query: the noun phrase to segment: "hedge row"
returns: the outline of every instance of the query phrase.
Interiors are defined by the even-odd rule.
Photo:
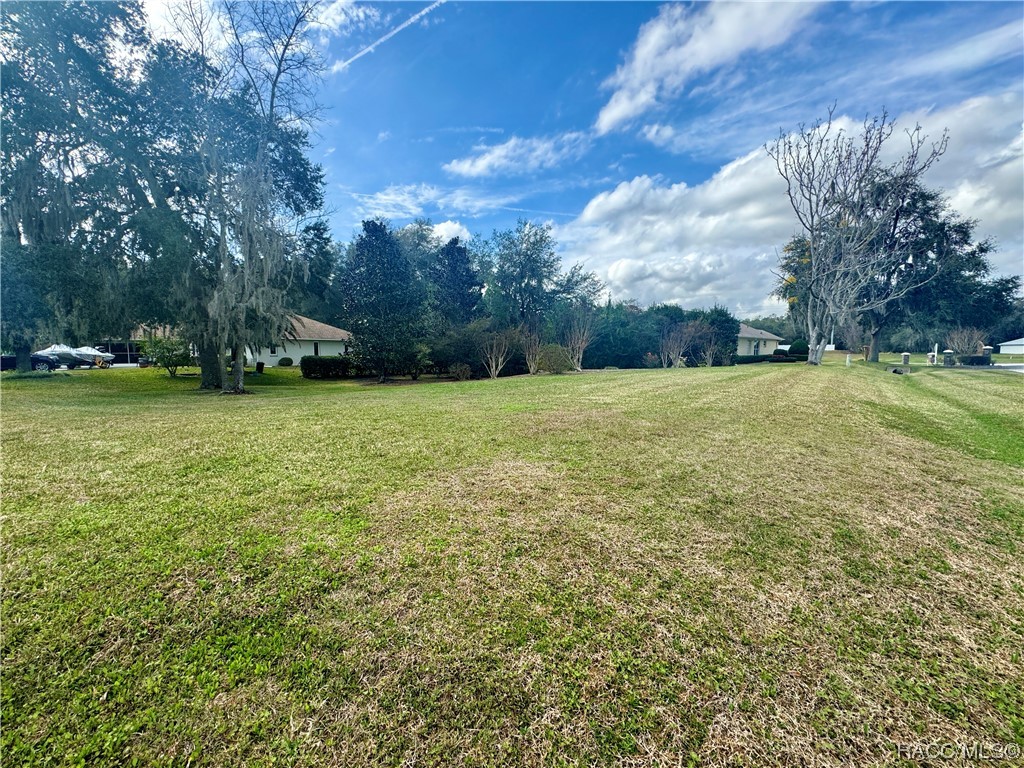
[[[300,366],[302,377],[310,379],[327,379],[344,378],[352,372],[352,360],[343,356],[303,356],[300,361]]]
[[[739,365],[766,362],[780,363],[807,361],[807,355],[788,355],[783,352],[777,351],[770,355],[735,355],[733,359],[735,364]]]
[[[991,364],[991,360],[983,355],[962,355],[958,358],[961,365],[966,366],[986,366]]]

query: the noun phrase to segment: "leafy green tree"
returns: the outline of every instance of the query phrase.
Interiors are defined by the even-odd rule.
[[[304,226],[298,236],[295,252],[292,256],[294,274],[289,285],[287,303],[294,312],[323,322],[336,323],[337,319],[332,316],[335,304],[336,276],[340,268],[341,255],[340,250],[332,238],[327,222],[321,219]]]
[[[144,341],[142,345],[143,354],[150,358],[152,363],[166,369],[171,377],[176,377],[177,368],[192,365],[192,356],[190,346],[186,340],[173,336],[163,337],[155,336]]]
[[[535,324],[551,306],[557,294],[561,262],[555,250],[555,243],[548,225],[538,226],[526,220],[520,220],[514,230],[495,232],[492,239],[495,260],[492,290],[488,291],[492,314],[501,327],[514,327],[524,324]]]
[[[644,368],[644,356],[648,354],[654,355],[658,352],[660,328],[656,327],[651,315],[634,301],[613,302],[609,300],[596,314],[596,325],[594,342],[587,348],[584,358],[584,368],[614,367],[619,368]]]
[[[469,249],[456,237],[434,250],[424,273],[430,285],[431,309],[446,327],[464,326],[473,319],[482,299],[483,283],[475,266]]]
[[[3,256],[0,260],[0,342],[4,349],[10,350],[16,355],[17,369],[26,372],[31,370],[31,356],[32,348],[46,323],[53,315],[46,303],[44,287],[39,280],[40,274],[33,259],[31,250],[18,243],[3,240]]]
[[[127,217],[134,203],[120,184],[119,134],[132,116],[131,54],[146,43],[144,17],[139,2],[88,4],[65,2],[6,2],[0,9],[0,39],[4,52],[3,77],[0,81],[0,115],[3,137],[0,173],[4,178],[0,208],[0,230],[5,254],[13,259],[9,273],[19,286],[31,286],[32,301],[24,290],[9,292],[4,321],[10,343],[16,326],[21,358],[33,330],[75,345],[105,335],[120,336],[130,325],[126,300],[123,252]]]
[[[377,374],[382,383],[388,376],[408,367],[409,360],[416,358],[416,345],[421,336],[424,292],[410,262],[387,223],[379,220],[363,221],[363,230],[348,250],[341,277],[343,302],[343,317],[353,336],[353,354],[361,365]]]

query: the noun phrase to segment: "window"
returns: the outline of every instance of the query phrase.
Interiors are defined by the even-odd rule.
[[[318,341],[313,343],[313,348],[314,356],[319,356],[320,352],[319,351],[319,345]]]
[[[272,344],[270,346],[270,352],[269,350],[270,355],[277,355],[277,350],[276,345]]]

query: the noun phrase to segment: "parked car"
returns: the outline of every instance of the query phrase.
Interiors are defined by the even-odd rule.
[[[35,353],[31,354],[31,366],[33,370],[40,371],[52,371],[58,368],[61,364],[55,356]],[[0,370],[15,370],[17,366],[17,359],[15,355],[2,355],[0,358]]]

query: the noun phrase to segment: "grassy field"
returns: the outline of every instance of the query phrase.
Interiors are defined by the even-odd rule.
[[[276,370],[253,383],[252,397],[198,394],[195,379],[169,379],[163,371],[124,369],[2,381],[3,519],[2,751],[4,765],[677,766],[910,765],[897,746],[938,742],[1024,743],[1024,376],[1007,372],[918,369],[905,377],[835,362],[815,370],[801,365],[621,372],[408,386],[304,382],[295,371]]]

